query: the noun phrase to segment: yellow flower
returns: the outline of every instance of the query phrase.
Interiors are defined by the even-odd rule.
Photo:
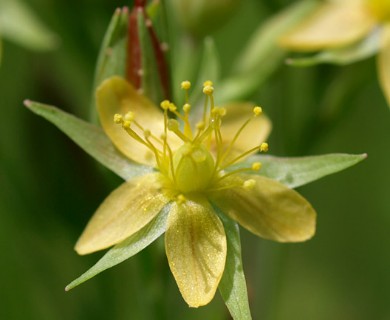
[[[224,271],[227,249],[227,243],[223,224],[218,216],[221,212],[255,234],[264,238],[282,242],[304,241],[311,237],[315,230],[315,212],[309,203],[296,192],[277,182],[253,173],[261,169],[261,164],[255,161],[247,168],[231,169],[231,166],[259,151],[268,151],[268,144],[263,142],[270,130],[270,124],[260,107],[244,104],[221,107],[214,106],[213,85],[209,80],[204,85],[205,103],[197,123],[188,116],[198,110],[192,110],[188,100],[188,91],[192,85],[187,81],[181,83],[186,95],[186,102],[179,113],[179,108],[170,101],[161,102],[162,112],[145,97],[137,93],[135,89],[122,78],[114,77],[105,81],[97,90],[97,105],[103,129],[120,151],[136,162],[151,166],[156,170],[123,183],[106,198],[92,218],[74,248],[80,254],[86,254],[118,244],[146,226],[168,205],[169,211],[166,228],[165,245],[169,265],[184,299],[192,307],[205,306],[213,297]]]
[[[325,2],[306,20],[289,33],[284,36],[280,41],[281,45],[292,50],[301,51],[311,51],[344,48],[355,44],[379,33],[380,35],[380,42],[378,45],[378,64],[379,80],[387,100],[390,106],[390,0],[330,0]]]

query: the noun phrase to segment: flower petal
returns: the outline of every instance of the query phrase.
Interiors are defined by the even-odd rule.
[[[166,251],[169,264],[183,298],[187,302],[190,307],[197,307],[205,305],[211,301],[214,296],[224,270],[227,250],[226,238],[223,226],[221,222],[205,198],[187,200],[183,203],[174,203],[172,210],[168,218],[168,225],[165,238]]]
[[[386,98],[390,107],[390,23],[384,27],[382,38],[382,48],[379,53],[378,58],[378,68],[380,83],[384,92]]]
[[[365,36],[375,25],[376,21],[362,1],[338,1],[336,2],[329,2],[325,3],[301,24],[297,26],[294,30],[280,39],[280,44],[284,47],[294,50],[301,51],[312,51],[335,47],[345,46],[354,42]]]
[[[161,175],[157,173],[153,173],[126,182],[112,192],[104,201],[97,210],[89,222],[81,236],[76,244],[75,249],[79,254],[86,254],[109,247],[118,243],[132,235],[143,227],[155,217],[169,201],[167,197],[161,193]]]
[[[253,179],[256,183],[252,189],[237,187],[217,192],[211,195],[211,200],[226,214],[250,231],[259,236],[268,239],[280,242],[297,242],[304,241],[310,238],[314,235],[316,214],[311,205],[301,196],[298,193],[275,181],[261,176],[244,175],[239,178],[225,179],[227,184],[236,183],[241,181],[233,181],[241,179],[242,182],[247,179]]]
[[[155,165],[155,159],[151,151],[146,147],[129,136],[121,126],[114,123],[114,115],[118,113],[123,115],[130,111],[134,113],[136,121],[142,125],[145,129],[149,129],[154,135],[159,136],[163,133],[163,126],[164,124],[163,115],[153,103],[144,96],[140,95],[127,81],[122,78],[115,76],[103,82],[97,90],[96,99],[100,120],[104,130],[118,149],[131,159],[137,162],[150,165]],[[144,133],[138,127],[131,126],[143,139]]]

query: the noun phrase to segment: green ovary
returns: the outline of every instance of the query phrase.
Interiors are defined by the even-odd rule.
[[[370,10],[373,14],[376,17],[381,21],[385,21],[389,22],[390,20],[390,1],[388,0],[368,0],[368,6]]]
[[[182,193],[187,193],[203,191],[211,184],[215,171],[215,164],[212,156],[205,146],[201,145],[195,145],[191,143],[186,143],[176,151],[173,157],[173,162],[174,176],[172,177],[175,188]]]

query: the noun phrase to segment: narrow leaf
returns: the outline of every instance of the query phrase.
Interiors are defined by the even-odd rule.
[[[103,271],[108,269],[130,258],[148,246],[165,232],[167,219],[170,208],[168,204],[153,221],[132,236],[128,238],[108,251],[95,265],[86,272],[66,286],[65,290],[68,291],[72,289],[95,276]]]
[[[298,58],[290,58],[286,60],[286,63],[292,66],[301,67],[305,67],[314,65],[322,63],[331,63],[340,65],[344,65],[353,63],[370,57],[377,53],[380,47],[380,41],[382,30],[376,29],[367,37],[361,41],[357,43],[350,46],[334,49],[321,51],[320,53],[308,57]]]
[[[100,127],[95,126],[57,108],[39,103],[26,100],[25,104],[30,110],[54,124],[84,150],[102,164],[109,169],[125,180],[151,172],[152,168],[140,165],[132,162],[118,151]]]
[[[230,313],[234,320],[252,320],[249,306],[247,290],[241,255],[241,246],[239,228],[237,223],[227,217],[217,209],[218,214],[222,221],[223,222],[227,239],[227,255],[225,268],[223,276],[219,284],[219,290],[224,301]]]
[[[366,154],[355,155],[345,154],[329,154],[325,155],[290,158],[284,158],[272,156],[256,155],[249,157],[246,161],[234,166],[230,167],[229,171],[245,167],[250,167],[253,162],[261,162],[262,166],[261,170],[253,173],[265,176],[280,182],[285,185],[291,188],[295,188],[309,183],[331,174],[341,171],[358,163],[366,158]]]

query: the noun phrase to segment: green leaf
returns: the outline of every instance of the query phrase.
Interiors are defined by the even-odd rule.
[[[97,118],[95,103],[95,91],[102,81],[114,75],[125,76],[126,68],[127,37],[128,17],[128,9],[122,9],[118,8],[114,13],[106,32],[99,53],[95,73],[92,93],[91,114],[91,118],[94,122]]]
[[[319,1],[305,0],[296,3],[288,7],[283,11],[270,19],[263,24],[255,31],[248,44],[238,58],[233,68],[232,75],[223,82],[218,85],[217,99],[218,103],[235,101],[246,97],[255,92],[281,63],[285,56],[286,52],[277,45],[278,38],[319,5]]]
[[[170,206],[168,205],[158,214],[156,218],[152,220],[149,224],[132,236],[123,241],[111,249],[92,267],[86,272],[66,286],[65,290],[68,291],[72,289],[95,276],[103,271],[112,267],[130,258],[148,246],[165,232],[166,228],[166,223],[169,211],[170,211]]]
[[[17,0],[0,0],[0,31],[2,36],[7,39],[27,48],[35,50],[50,50],[58,47],[59,38],[45,26],[32,11],[31,9],[22,2]]]
[[[381,42],[381,29],[375,29],[370,35],[359,42],[350,46],[331,50],[324,50],[317,54],[308,57],[298,58],[290,58],[286,60],[286,63],[292,66],[301,67],[305,67],[314,65],[322,63],[331,63],[340,65],[344,65],[353,63],[370,57],[374,55],[379,51]]]
[[[219,285],[219,290],[224,301],[230,313],[234,320],[252,320],[249,306],[247,290],[241,255],[241,246],[239,228],[237,223],[227,217],[218,209],[216,210],[224,225],[227,241],[227,255],[224,273]]]
[[[272,156],[256,155],[249,157],[246,161],[234,166],[230,167],[229,171],[245,167],[250,167],[253,162],[261,162],[262,164],[261,170],[252,174],[263,175],[280,182],[285,185],[291,188],[295,188],[309,183],[331,174],[341,171],[358,163],[366,158],[366,154],[355,155],[345,154],[329,154],[325,155],[290,158],[284,158]]]
[[[137,164],[131,161],[117,150],[101,128],[84,121],[55,107],[42,104],[26,100],[25,104],[30,110],[54,124],[84,150],[106,167],[125,180],[152,172],[152,168]]]

